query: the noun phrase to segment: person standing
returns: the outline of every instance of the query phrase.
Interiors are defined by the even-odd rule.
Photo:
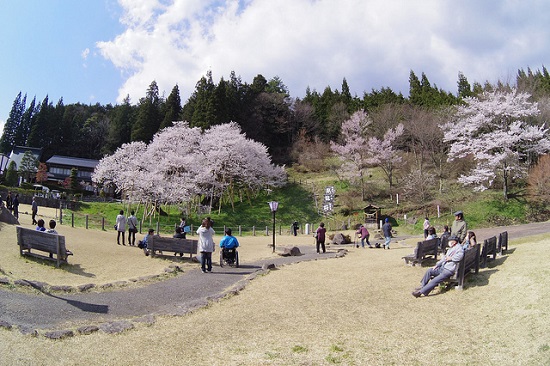
[[[389,218],[386,218],[385,221],[384,225],[382,226],[382,230],[385,240],[384,249],[390,249],[390,244],[392,235],[391,230],[392,232],[392,227],[390,223],[389,222]]]
[[[297,236],[298,228],[299,230],[299,225],[297,221],[295,221],[295,223],[294,221],[292,225],[293,235],[296,236]]]
[[[201,269],[203,273],[210,272],[212,271],[212,253],[215,249],[215,245],[213,239],[214,231],[210,225],[211,223],[209,219],[204,219],[200,227],[196,231],[199,236],[198,243],[198,249],[201,254]]]
[[[6,207],[10,212],[11,214],[13,211],[13,199],[11,193],[11,191],[9,191],[7,196],[6,199]]]
[[[424,239],[426,239],[429,234],[428,231],[431,225],[428,216],[426,216],[423,224],[424,234]]]
[[[13,208],[13,216],[17,219],[18,219],[19,213],[18,209],[19,205],[19,198],[18,200],[19,195],[17,193],[13,199],[13,204],[12,202]]]
[[[325,226],[323,222],[322,221],[316,231],[316,250],[318,255],[320,253],[320,249],[322,249],[323,253],[326,253],[325,243],[326,237],[326,230]]]
[[[368,230],[364,225],[360,225],[360,227],[356,233],[360,235],[362,249],[363,248],[365,247],[365,240],[369,248],[373,248],[372,247],[369,241],[370,234]],[[359,246],[357,243],[357,247]]]
[[[138,231],[137,227],[138,225],[138,221],[135,215],[135,211],[131,210],[131,214],[128,218],[127,222],[128,226],[128,233],[129,231],[128,239],[129,245],[134,246],[135,246],[135,236]]]
[[[466,240],[467,230],[467,224],[464,219],[464,216],[463,211],[458,211],[454,213],[455,219],[451,227],[451,236],[457,237],[459,241],[459,244],[464,244],[465,238]]]
[[[36,217],[38,210],[38,202],[37,204],[36,199],[33,195],[31,206],[32,216],[32,225],[36,225],[37,224]]]
[[[122,235],[122,245],[125,245],[125,240],[126,222],[126,218],[123,210],[120,210],[119,215],[117,215],[116,219],[117,239],[117,244],[120,245],[120,238]]]

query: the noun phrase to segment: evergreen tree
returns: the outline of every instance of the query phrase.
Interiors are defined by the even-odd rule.
[[[409,79],[409,101],[414,105],[422,105],[422,87],[420,81],[413,71],[411,69]]]
[[[115,106],[111,113],[111,119],[107,136],[106,142],[103,147],[102,154],[111,154],[119,147],[126,143],[131,142],[131,126],[133,125],[136,113],[135,112],[135,107],[131,106],[129,94],[124,99],[122,104]]]
[[[30,182],[35,176],[37,172],[39,163],[37,159],[33,155],[30,151],[26,150],[21,160],[20,165],[18,169],[19,176],[21,176],[26,182]]]
[[[14,101],[8,118],[5,124],[2,136],[0,139],[0,152],[8,155],[13,149],[16,145],[16,138],[17,132],[22,122],[22,118],[25,110],[26,98],[26,94],[22,100],[21,96],[21,92],[19,92]]]
[[[140,141],[147,142],[151,141],[154,135],[159,129],[162,118],[160,111],[160,101],[158,87],[156,81],[153,81],[150,85],[147,91],[146,97],[141,99],[138,106],[137,119],[132,129],[131,136],[131,141]]]
[[[5,177],[5,184],[8,186],[16,186],[18,182],[18,175],[15,161],[11,161],[8,165],[8,166]]]
[[[49,145],[49,135],[48,129],[50,125],[50,119],[53,113],[54,106],[49,102],[49,98],[47,95],[42,102],[39,110],[33,117],[31,121],[31,127],[28,140],[27,142],[27,146],[34,147],[44,147]]]
[[[203,129],[208,129],[212,123],[213,124],[216,119],[216,115],[214,99],[215,99],[214,93],[216,88],[212,79],[212,72],[208,71],[205,77],[203,76],[198,82],[193,96],[194,98],[193,114],[190,122],[192,127],[199,127]]]
[[[39,110],[39,105],[36,105],[36,97],[33,98],[29,106],[23,114],[21,122],[16,132],[15,141],[15,146],[27,146],[27,141],[31,130],[32,122],[34,116]]]
[[[464,98],[473,96],[473,95],[470,84],[467,79],[462,72],[458,72],[458,97],[460,98]]]
[[[180,121],[181,117],[182,110],[181,101],[178,84],[176,84],[173,88],[171,92],[166,101],[165,108],[164,118],[160,126],[160,130],[161,129],[172,126],[174,121]]]

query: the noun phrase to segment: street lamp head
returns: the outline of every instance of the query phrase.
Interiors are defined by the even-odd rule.
[[[271,201],[269,202],[268,203],[270,208],[272,212],[276,212],[278,208],[278,204],[280,204],[276,201]]]

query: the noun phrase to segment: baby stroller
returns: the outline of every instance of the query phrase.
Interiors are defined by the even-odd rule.
[[[239,266],[239,257],[238,252],[236,248],[226,249],[228,248],[222,248],[220,252],[220,267],[223,267],[225,265],[234,266],[238,268]]]

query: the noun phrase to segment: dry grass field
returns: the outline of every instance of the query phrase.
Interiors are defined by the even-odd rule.
[[[57,341],[22,334],[18,331],[0,328],[0,365],[354,365],[550,365],[550,275],[549,256],[550,235],[511,240],[512,253],[502,257],[478,274],[469,278],[464,291],[450,290],[443,293],[436,289],[429,298],[414,298],[411,294],[426,268],[405,266],[400,257],[411,252],[412,248],[396,244],[390,251],[351,248],[346,257],[289,265],[253,280],[239,293],[182,317],[161,317],[152,325],[143,324],[130,331],[115,335],[98,332]],[[13,227],[4,225],[0,229],[0,267],[7,276],[15,278],[40,279],[51,284],[101,283],[162,272],[168,261],[147,258],[136,249],[117,246],[114,232],[89,231],[61,226],[58,231],[66,235],[69,248],[76,254],[68,260],[78,266],[78,270],[69,272],[19,257]],[[271,255],[266,248],[269,237],[240,238],[242,258],[250,260]],[[281,237],[278,242],[313,245],[310,237]],[[183,261],[186,266],[197,265]]]

